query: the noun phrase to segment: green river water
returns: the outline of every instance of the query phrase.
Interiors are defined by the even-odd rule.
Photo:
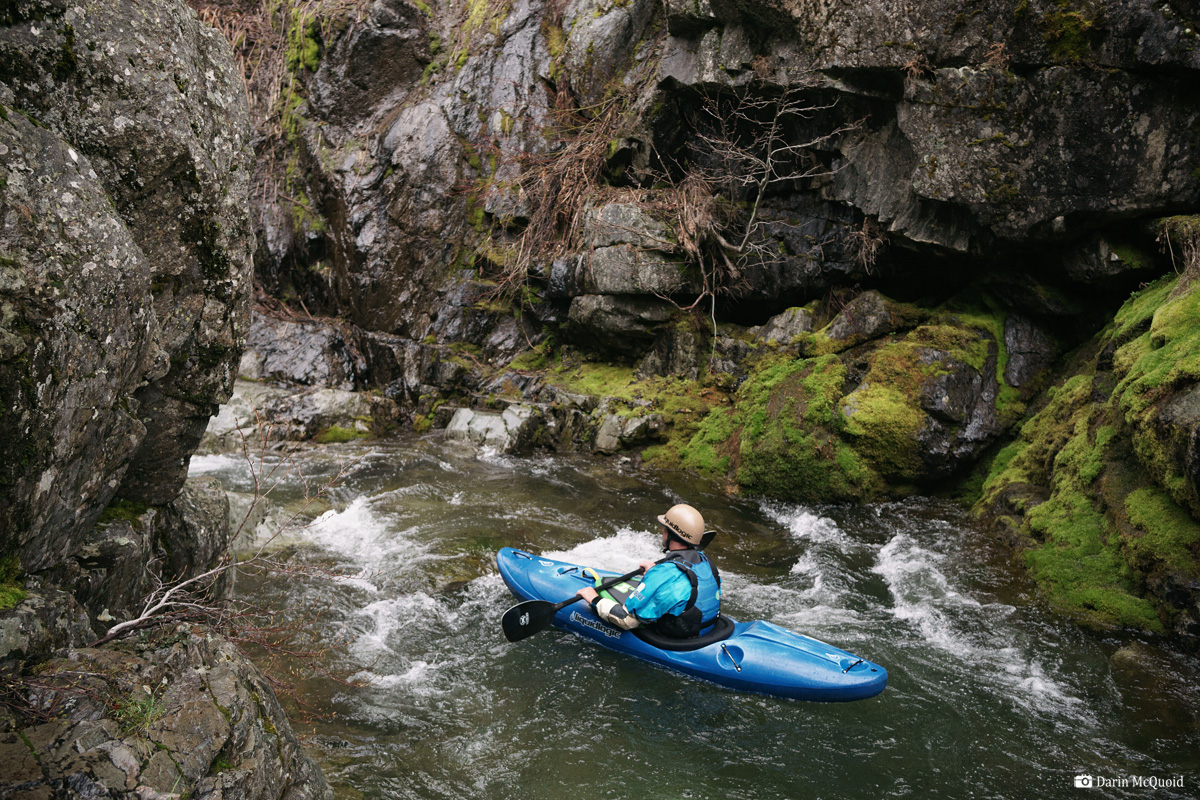
[[[320,665],[350,676],[361,686],[318,676],[297,684],[294,696],[321,716],[298,727],[340,798],[642,798],[1196,798],[1200,793],[1200,668],[1196,660],[1154,645],[1085,633],[1039,606],[1032,588],[1006,566],[1008,558],[954,505],[925,499],[865,506],[802,506],[727,497],[684,477],[656,475],[608,458],[483,456],[431,437],[314,448],[296,456],[304,474],[319,480],[349,461],[349,475],[334,489],[332,506],[304,529],[285,534],[299,561],[328,569],[263,580],[239,577],[240,596],[271,607],[279,617],[312,627],[332,647]],[[508,545],[621,572],[658,555],[655,515],[680,501],[691,502],[721,534],[708,550],[724,575],[725,612],[737,619],[762,618],[841,647],[886,666],[891,680],[882,696],[850,704],[801,703],[743,694],[674,675],[553,630],[512,645],[502,637],[498,618],[515,602],[494,569],[495,550]],[[215,474],[231,491],[251,492],[249,466],[240,456],[194,457],[191,474]],[[289,478],[271,498],[284,507],[302,495],[299,479]],[[1076,776],[1090,776],[1097,789],[1076,788]]]

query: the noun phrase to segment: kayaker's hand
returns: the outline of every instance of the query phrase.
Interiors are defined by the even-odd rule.
[[[577,591],[577,595],[583,599],[586,602],[590,604],[598,595],[595,589],[591,587],[586,587]]]
[[[652,561],[644,561],[638,565],[640,570],[644,573],[648,571],[653,567],[656,566],[656,562]]]

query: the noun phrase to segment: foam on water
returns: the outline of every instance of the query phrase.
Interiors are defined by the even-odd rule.
[[[805,509],[776,503],[763,503],[762,508],[766,516],[784,528],[795,541],[823,545],[830,545],[842,551],[848,551],[861,546],[847,535],[832,519],[814,514]]]
[[[553,551],[543,554],[548,558],[586,565],[599,569],[623,573],[631,571],[642,561],[660,559],[662,555],[658,537],[646,532],[623,527],[614,535],[591,540],[564,551]]]
[[[951,658],[958,671],[988,685],[993,692],[1036,714],[1063,714],[1080,719],[1087,719],[1082,700],[1073,695],[1069,686],[1050,672],[1045,665],[1014,644],[1028,639],[1027,634],[1006,622],[1015,609],[1002,603],[982,603],[958,591],[947,575],[947,556],[921,545],[909,533],[899,533],[880,550],[873,571],[883,577],[894,601],[890,612],[896,619],[906,622],[918,640]]]
[[[404,655],[411,647],[435,638],[439,633],[453,628],[458,618],[458,613],[424,592],[416,592],[393,598],[377,600],[359,609],[354,615],[360,622],[358,635],[353,646],[355,651],[367,663],[377,657],[387,655]]]
[[[379,512],[365,495],[359,495],[344,509],[327,511],[303,529],[303,535],[310,542],[330,552],[349,559],[355,563],[375,565],[394,561],[401,553],[406,561],[422,555],[425,548],[402,531],[395,530],[386,514]]]
[[[188,472],[190,476],[211,474],[221,472],[247,472],[247,465],[244,456],[229,453],[219,454],[193,455],[190,460]]]
[[[440,694],[441,690],[434,687],[438,676],[438,666],[423,660],[416,660],[411,663],[406,671],[396,674],[380,674],[367,670],[361,671],[352,676],[351,680],[364,682],[378,688],[390,689],[399,687],[418,695],[429,696]]]

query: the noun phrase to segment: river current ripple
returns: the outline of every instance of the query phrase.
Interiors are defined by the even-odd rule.
[[[334,646],[321,666],[354,676],[363,687],[316,676],[296,686],[297,698],[322,716],[300,728],[340,798],[917,798],[1200,797],[1200,669],[1195,660],[1151,644],[1085,633],[1042,607],[1033,589],[958,507],[929,499],[861,506],[803,506],[726,497],[684,477],[652,474],[611,458],[496,456],[458,449],[433,437],[308,449],[295,456],[301,472],[318,481],[349,463],[348,475],[333,491],[333,503],[308,525],[283,535],[296,559],[328,567],[323,573],[238,582],[241,594],[309,626]],[[763,618],[857,653],[887,667],[891,682],[881,697],[850,704],[799,703],[743,694],[675,676],[553,630],[511,645],[501,635],[498,618],[514,601],[495,570],[496,549],[513,546],[621,572],[657,555],[654,516],[681,500],[697,505],[720,534],[710,549],[724,576],[725,611],[737,619]],[[226,455],[194,457],[191,473],[216,475],[233,493],[253,491],[247,459]],[[301,480],[293,475],[270,498],[280,518],[302,497]],[[1111,657],[1132,643],[1138,658]]]

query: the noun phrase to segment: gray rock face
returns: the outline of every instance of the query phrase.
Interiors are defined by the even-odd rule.
[[[891,312],[885,297],[872,290],[861,294],[843,308],[826,329],[826,335],[831,339],[841,341],[862,341],[876,338],[894,329]]]
[[[644,444],[657,438],[665,430],[665,422],[660,414],[643,414],[630,417],[626,417],[613,413],[603,415],[595,436],[594,451],[603,454],[611,454],[625,448]]]
[[[317,323],[282,320],[254,313],[239,369],[239,376],[256,380],[266,379],[346,390],[355,389],[366,368],[365,360],[336,328]]]
[[[627,354],[637,354],[653,343],[659,332],[672,316],[672,306],[664,301],[636,295],[584,295],[573,298],[570,310],[568,331],[574,340],[585,346]]]
[[[315,109],[323,115],[341,118],[367,118],[376,106],[391,95],[404,92],[421,74],[430,57],[427,21],[417,6],[395,0],[378,0],[369,6],[365,18],[345,35],[337,38],[332,48],[325,55],[312,83],[311,100]]]
[[[368,437],[378,426],[375,421],[394,418],[394,402],[388,398],[345,390],[313,387],[295,389],[237,380],[232,398],[209,423],[200,448],[206,452],[241,452],[245,442],[255,451],[265,439],[269,443],[312,440],[337,428],[344,437]]]
[[[150,291],[151,269],[85,156],[50,132],[9,111],[0,122],[0,179],[5,186],[0,232],[0,323],[3,327],[0,389],[6,414],[0,416],[0,438],[12,447],[0,465],[0,539],[4,552],[20,551],[26,571],[36,571],[63,560],[114,494],[124,472],[146,434],[134,393],[143,385],[167,374],[167,354],[156,345],[160,330]]]
[[[638,364],[636,375],[641,379],[657,375],[678,375],[690,380],[697,380],[702,365],[706,359],[707,353],[701,354],[702,337],[694,330],[680,330],[668,328],[658,336],[650,350]]]
[[[8,537],[20,532],[25,569],[35,571],[63,558],[117,490],[130,499],[159,504],[173,500],[186,477],[186,463],[217,403],[228,396],[246,323],[253,237],[248,214],[249,125],[244,93],[228,44],[181,3],[160,1],[132,6],[109,2],[84,9],[65,3],[15,3],[7,15],[13,24],[0,30],[0,103],[27,113],[45,127],[35,128],[13,110],[3,113],[5,190],[1,239],[7,312],[0,312],[7,371],[0,383],[11,414],[2,425],[21,423],[21,475],[0,481],[0,527]]]
[[[936,479],[950,477],[970,466],[989,445],[996,441],[1001,429],[996,416],[996,401],[998,386],[995,374],[995,357],[989,358],[981,372],[941,351],[930,349],[921,354],[921,363],[938,366],[937,374],[921,384],[919,403],[928,416],[919,436],[920,452],[928,477]]]
[[[9,674],[19,671],[23,663],[37,663],[50,658],[53,652],[64,646],[75,647],[85,646],[99,638],[87,612],[73,596],[52,587],[30,591],[26,599],[14,608],[0,614],[0,669]]]
[[[567,5],[563,15],[563,28],[567,35],[565,59],[573,74],[580,76],[578,90],[588,105],[602,100],[609,81],[617,80],[628,67],[646,33],[647,26],[656,8],[655,0],[634,0],[624,3],[608,3],[601,0],[574,0]]]
[[[759,341],[768,343],[789,344],[796,336],[813,330],[813,315],[804,308],[790,308],[773,317],[764,325],[753,331],[755,338]]]
[[[53,720],[0,735],[0,792],[7,796],[161,798],[187,793],[199,797],[257,800],[332,800],[332,792],[315,764],[301,748],[276,697],[265,677],[231,644],[200,629],[181,626],[136,655],[109,649],[78,649],[41,667],[38,690],[22,689],[34,707],[54,711]],[[112,709],[119,702],[140,703],[147,713],[127,716],[122,727]]]
[[[1018,388],[1025,386],[1045,374],[1058,355],[1058,348],[1053,339],[1031,320],[1019,314],[1010,314],[1005,321],[1004,342],[1009,358],[1004,371],[1004,379],[1008,385]]]
[[[115,621],[131,618],[141,612],[141,600],[161,582],[171,583],[199,574],[215,566],[228,547],[231,533],[229,525],[229,503],[223,488],[211,478],[193,478],[186,483],[178,498],[166,506],[154,508],[131,504],[123,504],[104,516],[74,554],[73,563],[61,570],[61,584],[73,585],[74,595],[91,616],[95,629],[103,632]],[[215,599],[224,596],[231,584],[224,575],[212,585],[211,596]]]

